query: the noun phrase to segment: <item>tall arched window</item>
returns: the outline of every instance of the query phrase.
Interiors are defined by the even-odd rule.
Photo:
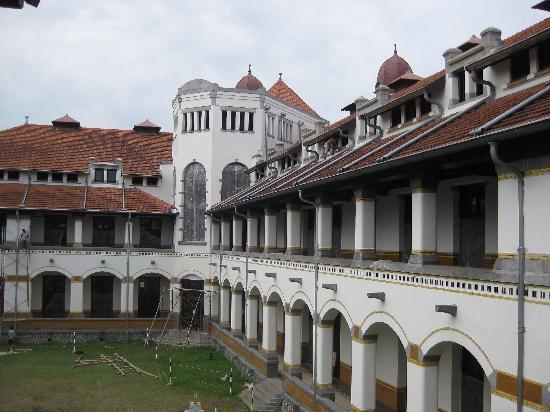
[[[183,241],[205,241],[205,218],[204,214],[206,210],[206,171],[202,164],[195,162],[187,166],[184,173],[183,192],[183,203],[184,207],[183,220]]]
[[[221,201],[244,189],[250,186],[250,176],[246,173],[247,169],[244,165],[240,163],[235,162],[229,164],[225,166],[222,172]]]

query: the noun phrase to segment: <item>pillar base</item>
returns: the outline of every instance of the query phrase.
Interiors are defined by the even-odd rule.
[[[126,312],[120,312],[119,317],[120,318],[126,318]],[[128,316],[130,318],[134,318],[135,316],[136,315],[132,312],[130,312]]]
[[[284,363],[283,368],[284,372],[285,372],[291,376],[298,378],[298,379],[302,379],[302,369],[301,365],[290,365],[286,363]]]
[[[244,250],[242,246],[234,246],[232,250],[234,252],[242,252]]]
[[[85,317],[83,312],[70,312],[68,317],[71,318],[83,318]]]
[[[259,344],[258,340],[256,339],[245,339],[246,347],[249,348],[258,350]]]
[[[267,351],[262,348],[262,354],[265,360],[266,370],[266,377],[270,378],[274,378],[278,377],[279,372],[278,371],[278,366],[279,360],[278,355],[276,351]]]
[[[285,252],[286,255],[303,255],[303,248],[299,247],[287,247],[286,251]]]
[[[322,258],[327,257],[327,258],[334,257],[335,254],[333,250],[332,249],[328,249],[326,250],[318,250],[316,253],[317,256]]]
[[[317,384],[317,391],[319,396],[327,398],[333,401],[335,400],[335,387],[329,384]]]
[[[355,250],[353,257],[353,260],[361,261],[370,260],[376,260],[376,254],[375,250]]]
[[[231,328],[230,322],[220,322],[220,326],[221,328],[229,331]]]
[[[255,253],[259,252],[259,248],[256,246],[247,246],[247,252],[254,253]]]
[[[276,253],[278,250],[279,249],[275,246],[264,246],[263,252],[266,253]]]
[[[423,252],[416,254],[414,253],[410,255],[408,262],[410,264],[422,265],[427,264],[437,264],[438,262],[437,252]]]
[[[232,336],[238,339],[242,339],[243,338],[243,334],[241,330],[237,329],[231,329],[230,333],[231,333]]]

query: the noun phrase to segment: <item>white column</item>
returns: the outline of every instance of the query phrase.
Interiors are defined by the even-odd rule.
[[[216,222],[212,220],[211,223],[211,234],[210,232],[211,240],[211,251],[215,251],[220,249],[220,223]]]
[[[287,237],[286,254],[297,255],[303,254],[303,250],[301,246],[301,211],[299,206],[293,203],[288,203],[286,207],[287,212],[286,215]]]
[[[265,228],[264,235],[265,233],[264,250],[265,253],[271,253],[276,250],[277,228],[277,217],[275,211],[267,209],[265,211]]]
[[[210,289],[211,291],[210,296],[211,294],[211,315],[212,319],[219,320],[219,295],[220,293],[218,284],[212,284]]]
[[[125,317],[127,309],[128,308],[129,317],[134,317],[134,279],[130,278],[129,286],[126,281],[128,279],[125,277],[121,279],[121,284],[120,291],[121,295],[120,300],[121,304],[120,309],[120,317]],[[128,302],[128,306],[127,303],[127,296],[129,297]]]
[[[433,357],[431,360],[417,361],[410,358],[407,363],[407,409],[412,411],[437,412],[438,406],[438,364],[439,358]]]
[[[284,368],[290,375],[297,376],[301,376],[301,334],[302,324],[301,326],[302,315],[302,311],[287,311],[285,314],[285,332],[284,361]]]
[[[186,115],[186,126],[187,132],[190,132],[192,130],[191,127],[191,118],[193,115],[193,113],[192,112],[188,112],[184,115]]]
[[[230,327],[229,299],[231,299],[231,288],[228,286],[221,286],[220,305],[220,327]]]
[[[270,302],[265,302],[263,305],[263,321],[262,344],[262,349],[265,354],[274,353],[276,352],[276,341],[277,333],[276,316],[277,304]]]
[[[317,228],[318,244],[318,254],[321,256],[327,256],[329,257],[333,255],[332,244],[332,218],[333,216],[332,203],[321,199],[319,203],[317,216],[318,216]]]
[[[425,185],[418,182],[411,183],[412,193],[412,250],[409,262],[418,264],[427,263],[433,263],[437,262],[437,196],[434,184]]]
[[[74,239],[73,246],[76,247],[81,247],[83,246],[82,239],[82,225],[83,221],[82,217],[76,217],[74,220]]]
[[[83,283],[80,277],[72,277],[70,285],[70,302],[69,317],[73,317],[78,318],[83,317]]]
[[[238,131],[240,127],[240,113],[241,112],[237,111],[235,113],[235,130]]]
[[[333,322],[321,322],[317,327],[317,360],[316,365],[317,383],[318,389],[322,396],[326,396],[333,397],[334,393],[334,389],[332,385],[333,357],[333,340],[334,326]]]
[[[375,259],[376,237],[376,198],[364,190],[355,190],[355,234],[354,241],[355,247],[354,260],[360,260]]]
[[[249,213],[247,220],[247,252],[259,252],[258,241],[258,216]]]
[[[351,394],[351,403],[353,408],[360,411],[375,410],[376,406],[376,357],[377,335],[370,335],[363,338],[354,338],[352,341],[352,360],[353,364],[352,371]]]
[[[258,316],[258,302],[259,296],[251,295],[247,297],[246,316],[246,339],[249,344],[254,344],[257,342]]]
[[[235,215],[233,218],[232,222],[233,226],[233,246],[232,250],[235,251],[243,251],[242,243],[243,221],[241,218]]]
[[[224,251],[229,251],[231,246],[230,231],[231,220],[227,219],[222,219],[221,224],[221,250]]]
[[[237,334],[241,334],[242,332],[242,291],[233,291],[231,298],[232,298],[231,305],[231,332]]]
[[[124,230],[125,230],[124,235],[125,243],[125,247],[132,243],[133,223],[130,221],[129,223],[126,219],[125,221]]]
[[[206,128],[206,112],[204,109],[201,113],[201,119],[200,130],[205,130]]]
[[[194,129],[195,131],[200,130],[200,124],[198,115],[199,113],[200,112],[197,111],[193,112],[194,120]]]

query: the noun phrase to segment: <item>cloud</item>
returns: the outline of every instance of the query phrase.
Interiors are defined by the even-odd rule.
[[[67,112],[86,126],[97,127],[130,128],[147,117],[167,130],[171,130],[171,101],[180,85],[193,78],[204,78],[226,87],[234,86],[252,63],[254,74],[269,88],[282,71],[284,80],[325,118],[334,121],[344,116],[339,109],[361,95],[371,97],[379,66],[391,53],[396,42],[399,52],[419,75],[429,75],[443,67],[442,52],[489,26],[498,26],[507,36],[545,17],[544,13],[532,10],[522,2],[496,0],[449,2],[426,0],[405,3],[397,0],[309,1],[286,0],[254,2],[239,0],[206,0],[200,1],[148,0],[91,2],[84,0],[42,1],[38,8],[26,7],[22,10],[0,9],[0,129],[22,124],[25,115],[30,115],[31,122],[45,124]]]

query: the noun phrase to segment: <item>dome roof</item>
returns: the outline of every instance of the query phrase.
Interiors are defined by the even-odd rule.
[[[409,64],[401,57],[397,53],[396,47],[394,50],[394,54],[382,64],[379,70],[377,80],[376,87],[381,84],[383,85],[387,85],[391,83],[409,71],[412,73],[412,70]]]
[[[237,84],[236,87],[237,89],[256,90],[260,89],[263,85],[253,74],[252,76],[250,65],[249,66],[248,74],[243,77]]]

